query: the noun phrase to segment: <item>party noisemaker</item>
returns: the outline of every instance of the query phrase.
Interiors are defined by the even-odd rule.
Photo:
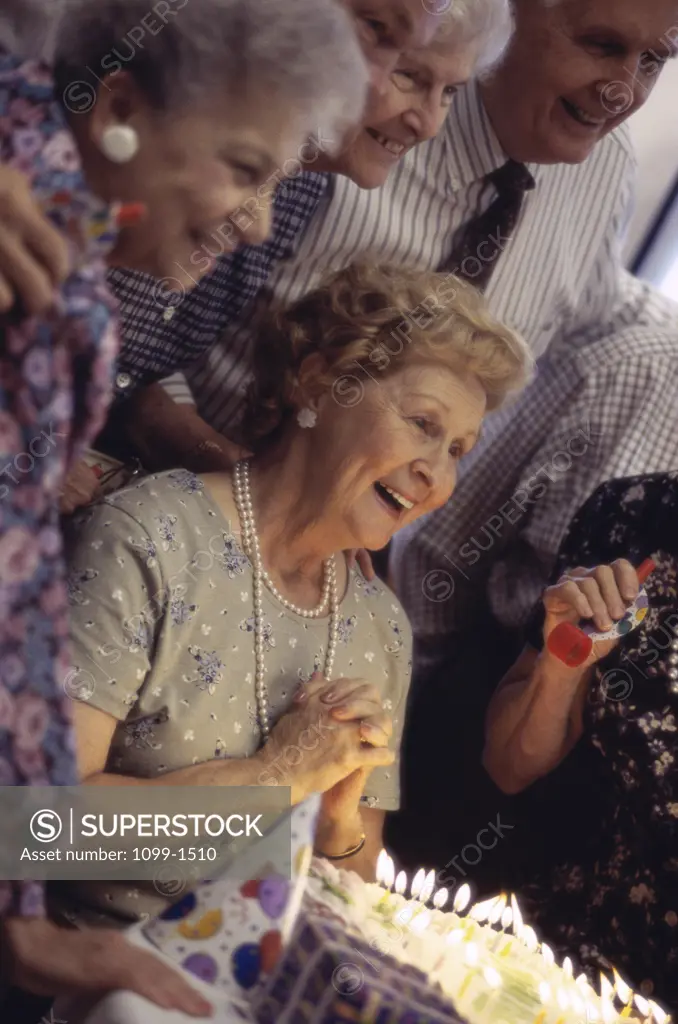
[[[589,624],[577,626],[567,623],[558,624],[548,637],[547,644],[548,651],[569,667],[576,668],[584,664],[592,652],[594,642],[621,638],[638,627],[647,615],[648,607],[648,598],[643,585],[655,568],[655,562],[651,559],[646,559],[637,570],[640,590],[634,602],[630,605],[622,619],[616,622],[610,630],[603,632],[597,630],[595,626]]]

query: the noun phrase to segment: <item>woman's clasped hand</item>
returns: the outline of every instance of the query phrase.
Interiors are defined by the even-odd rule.
[[[260,755],[264,766],[259,780],[263,785],[290,785],[292,802],[297,803],[315,792],[326,793],[356,771],[390,766],[395,760],[395,754],[388,746],[393,730],[391,717],[384,711],[378,689],[363,679],[341,679],[328,682],[317,672],[308,683],[300,688],[289,711],[279,719]]]

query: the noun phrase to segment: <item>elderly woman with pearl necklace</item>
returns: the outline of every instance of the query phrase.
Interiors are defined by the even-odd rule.
[[[381,845],[384,812],[398,807],[398,750],[410,676],[411,635],[406,618],[391,590],[350,567],[343,552],[354,548],[381,549],[397,530],[447,501],[454,487],[458,463],[477,438],[483,416],[525,383],[531,362],[524,342],[491,317],[473,288],[429,272],[353,266],[286,310],[268,310],[258,328],[259,346],[243,431],[254,454],[231,471],[195,476],[184,469],[149,477],[93,506],[76,519],[70,558],[74,662],[69,685],[74,698],[76,732],[85,785],[286,785],[295,804],[315,791],[323,794],[316,850],[372,878]],[[146,893],[129,894],[130,887],[91,883],[70,896],[69,916],[94,923],[112,913],[124,921],[160,908]]]

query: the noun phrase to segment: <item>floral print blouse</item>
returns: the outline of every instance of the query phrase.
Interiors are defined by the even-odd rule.
[[[54,223],[68,237],[74,268],[57,296],[54,312],[45,318],[26,318],[18,309],[2,319],[0,350],[0,785],[66,785],[77,781],[66,694],[63,685],[69,663],[67,608],[58,506],[60,490],[71,462],[100,429],[109,400],[110,374],[116,349],[115,306],[106,287],[102,241],[88,243],[86,225],[108,213],[88,192],[73,139],[54,93],[49,69],[37,62],[20,60],[0,50],[0,142],[2,162],[24,173]],[[0,882],[0,914],[42,912],[42,887],[30,883],[12,885]]]
[[[117,719],[106,770],[139,778],[149,778],[217,758],[248,758],[262,743],[256,712],[252,565],[240,546],[238,523],[231,524],[212,500],[202,479],[182,469],[146,478],[74,516],[68,542],[73,664],[68,687],[71,694]],[[393,749],[399,748],[411,667],[411,633],[407,618],[391,591],[379,581],[368,582],[353,569],[340,608],[334,678],[366,678],[380,689],[384,706],[394,721]],[[323,668],[328,636],[328,618],[307,619],[284,607],[265,588],[263,600],[266,681],[272,724],[290,707],[299,684]],[[393,811],[399,804],[399,761],[390,767],[374,769],[368,778],[363,799],[367,805]],[[91,884],[86,896],[90,904],[129,918],[150,908],[124,887]],[[282,764],[273,769],[278,785],[289,785],[289,769]]]
[[[570,566],[606,564],[624,556],[635,565],[652,556],[658,566],[646,583],[650,611],[640,627],[623,638],[618,648],[598,666],[584,716],[585,732],[579,744],[590,744],[592,757],[580,787],[597,791],[602,812],[596,829],[579,834],[562,863],[556,856],[547,873],[524,888],[525,906],[544,939],[577,956],[582,966],[594,975],[611,964],[639,991],[671,1009],[678,1009],[678,678],[678,611],[678,475],[656,475],[611,482],[600,488],[575,518],[561,553],[558,574]],[[563,794],[547,789],[548,801],[556,807]],[[598,764],[591,778],[591,764]]]

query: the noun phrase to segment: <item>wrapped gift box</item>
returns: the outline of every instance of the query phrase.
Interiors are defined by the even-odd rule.
[[[221,876],[200,884],[161,915],[142,927],[143,934],[152,944],[190,973],[237,1000],[246,998],[263,977],[273,969],[293,929],[300,910],[311,858],[320,797],[314,796],[291,810],[255,845],[239,856]],[[248,871],[243,873],[243,857]]]
[[[354,935],[348,936],[342,923],[327,917],[319,917],[305,912],[299,919],[293,937],[272,973],[252,995],[253,1015],[259,1024],[379,1024],[460,1024],[461,1020],[452,1004],[439,987],[431,985],[426,974],[387,955],[375,953],[374,948]]]

